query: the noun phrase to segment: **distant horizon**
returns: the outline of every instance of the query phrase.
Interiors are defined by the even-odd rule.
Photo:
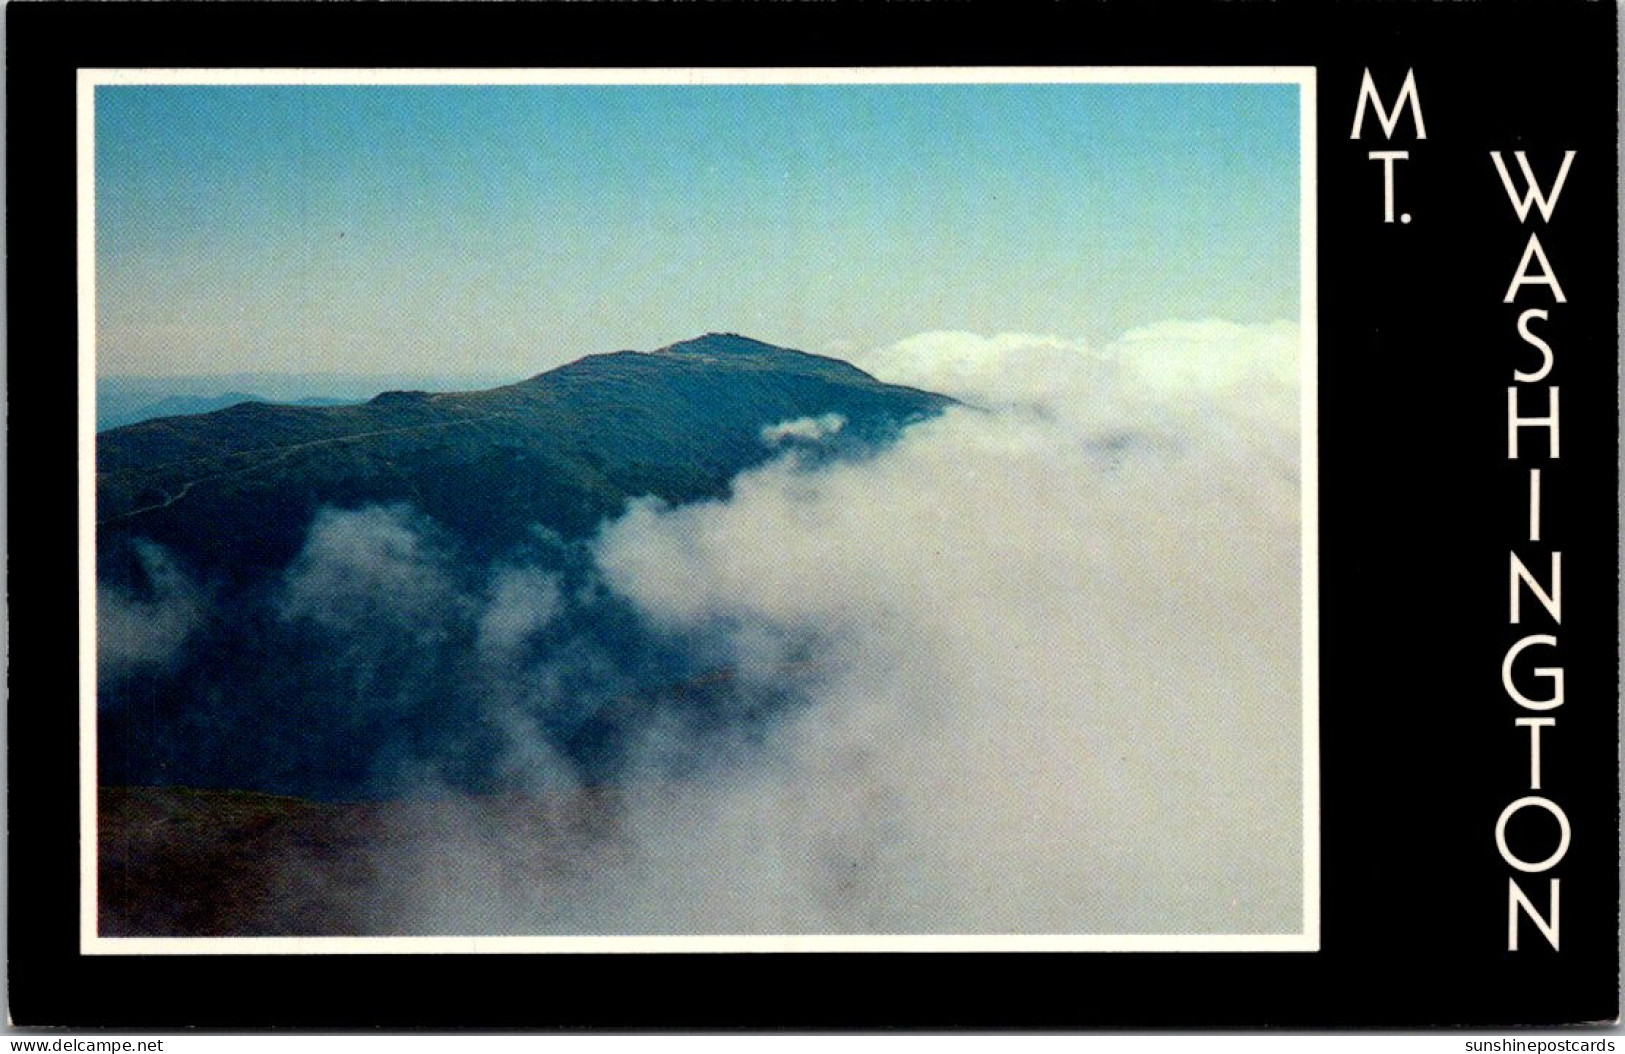
[[[188,401],[201,402],[235,396],[285,405],[309,401],[357,403],[366,401],[384,391],[405,389],[444,392],[483,390],[521,382],[527,378],[506,372],[422,373],[401,372],[368,374],[325,371],[298,373],[258,371],[225,374],[99,375],[95,378],[95,428],[97,433],[159,417],[208,412],[219,407],[179,408],[168,404]]]
[[[504,376],[509,371],[434,371],[430,372],[396,371],[365,372],[345,371],[309,370],[305,371],[243,371],[227,373],[171,373],[137,374],[97,373],[97,382],[159,382],[179,380],[220,381],[236,379],[290,379],[309,378],[366,380],[378,378],[419,378]]]

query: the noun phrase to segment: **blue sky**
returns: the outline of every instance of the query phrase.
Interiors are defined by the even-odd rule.
[[[1018,331],[1106,340],[1133,326],[1173,318],[1256,321],[1298,317],[1298,88],[1294,85],[1079,85],[339,87],[99,86],[95,99],[99,373],[107,374],[535,372],[590,352],[656,346],[721,329],[814,351],[876,346],[927,330]]]

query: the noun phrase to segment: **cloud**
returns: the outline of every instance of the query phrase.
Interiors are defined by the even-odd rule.
[[[479,788],[538,792],[573,785],[577,777],[553,736],[624,686],[624,674],[588,635],[565,632],[560,639],[543,641],[576,609],[591,602],[590,592],[572,602],[557,570],[522,564],[479,565],[452,544],[432,522],[405,504],[344,509],[325,507],[317,512],[302,550],[285,572],[275,602],[281,649],[318,649],[319,655],[291,655],[289,667],[301,669],[323,704],[372,729],[382,742],[368,767],[371,793],[415,798],[457,796]],[[321,631],[316,639],[293,632],[305,624]]]
[[[770,446],[776,446],[788,440],[797,440],[807,442],[816,442],[838,433],[846,425],[846,417],[837,413],[828,413],[814,417],[805,417],[765,427],[760,431],[763,442]]]
[[[97,591],[97,649],[98,681],[104,683],[139,670],[167,670],[178,660],[184,644],[201,622],[206,606],[205,596],[164,549],[151,542],[139,541],[134,544],[137,558],[150,586],[150,596],[141,598],[126,590],[99,583]]]
[[[1219,320],[1163,322],[1137,328],[1098,348],[1066,337],[1013,333],[985,336],[961,332],[926,333],[853,357],[854,362],[882,379],[942,392],[979,406],[1002,409],[1023,408],[1060,417],[1076,428],[1099,430],[1130,428],[1168,432],[1206,431],[1221,420],[1271,429],[1277,439],[1296,441],[1299,390],[1300,334],[1294,322],[1244,325]]]
[[[785,658],[750,641],[812,639],[820,645],[793,673],[813,685],[811,702],[777,731],[761,761],[701,787],[649,791],[631,807],[625,829],[638,877],[600,886],[601,915],[634,930],[1101,932],[1295,932],[1301,915],[1301,707],[1294,337],[1290,325],[1169,324],[1132,332],[1097,354],[1057,338],[924,335],[866,358],[883,378],[939,388],[999,411],[957,409],[911,429],[883,457],[816,468],[781,460],[737,480],[730,500],[672,508],[644,501],[603,531],[597,554],[606,580],[655,623],[673,632],[730,626],[765,679]],[[1127,433],[1161,440],[1128,443],[1103,456],[1102,438]]]
[[[497,570],[490,588],[489,604],[478,619],[478,651],[489,661],[500,661],[519,654],[524,644],[554,621],[564,611],[564,599],[558,577],[535,568],[516,567]]]
[[[330,630],[404,631],[426,641],[443,635],[445,619],[463,606],[445,566],[447,558],[427,537],[431,527],[404,504],[353,509],[322,508],[317,514],[304,546],[288,570],[281,611],[286,620],[308,619]]]
[[[676,506],[636,500],[586,546],[538,545],[530,560],[478,566],[407,506],[321,511],[269,604],[266,621],[296,646],[321,646],[324,697],[365,717],[333,728],[378,730],[380,788],[411,800],[379,822],[377,886],[364,910],[373,932],[1296,933],[1302,913],[1299,445],[1296,327],[1200,322],[1150,325],[1099,347],[1043,335],[926,334],[852,358],[882,379],[942,391],[968,403],[912,427],[875,456],[814,461],[794,449],[840,431],[836,414],[782,422],[761,433],[785,455],[734,480],[728,498]],[[173,655],[202,609],[196,592],[159,553],[143,553],[154,596],[103,601],[104,663]]]

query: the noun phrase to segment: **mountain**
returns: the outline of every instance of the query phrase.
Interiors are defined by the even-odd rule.
[[[204,414],[146,421],[97,435],[98,761],[102,784],[233,788],[331,801],[400,797],[424,781],[463,792],[496,792],[531,778],[534,765],[565,765],[570,782],[613,782],[640,731],[656,724],[745,742],[798,699],[798,678],[814,676],[793,647],[782,677],[769,686],[737,677],[703,640],[671,637],[603,585],[590,543],[601,523],[648,494],[674,504],[727,496],[734,477],[796,445],[805,461],[866,456],[954,402],[943,395],[883,383],[848,363],[728,334],[711,334],[649,352],[623,351],[586,357],[512,385],[470,392],[387,391],[358,406],[304,407],[245,402]],[[544,761],[514,761],[514,743],[523,741]]]
[[[283,566],[297,552],[316,508],[407,501],[466,545],[490,555],[524,540],[535,525],[569,538],[583,537],[636,496],[652,494],[674,503],[724,495],[733,476],[775,454],[761,430],[778,422],[835,413],[847,422],[839,438],[845,446],[883,442],[909,423],[938,412],[953,401],[945,396],[882,383],[851,364],[727,334],[712,334],[647,353],[624,351],[587,357],[507,387],[462,393],[384,392],[361,406],[301,407],[246,402],[197,416],[148,421],[102,433],[96,442],[98,554],[108,578],[128,582],[135,573],[128,541],[139,536],[162,545],[184,562],[237,581]]]
[[[114,937],[447,935],[456,917],[419,916],[421,871],[401,863],[423,857],[426,831],[523,832],[508,839],[492,839],[490,867],[542,900],[569,895],[571,872],[578,874],[588,851],[614,857],[617,802],[611,792],[367,802],[321,802],[249,792],[155,787],[103,787],[97,793],[99,934]]]

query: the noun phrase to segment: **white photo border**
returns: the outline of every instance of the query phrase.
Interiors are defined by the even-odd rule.
[[[1011,67],[448,69],[79,69],[77,84],[78,408],[78,493],[80,953],[87,955],[841,952],[1312,952],[1320,950],[1319,592],[1318,563],[1318,395],[1316,69],[1298,66],[1086,67]],[[96,323],[95,88],[107,85],[309,85],[672,86],[789,84],[879,85],[944,84],[1295,84],[1299,93],[1300,440],[1302,775],[1302,931],[1297,934],[1208,935],[1204,934],[659,935],[375,937],[101,937],[97,932],[97,758],[95,531],[95,401]]]

